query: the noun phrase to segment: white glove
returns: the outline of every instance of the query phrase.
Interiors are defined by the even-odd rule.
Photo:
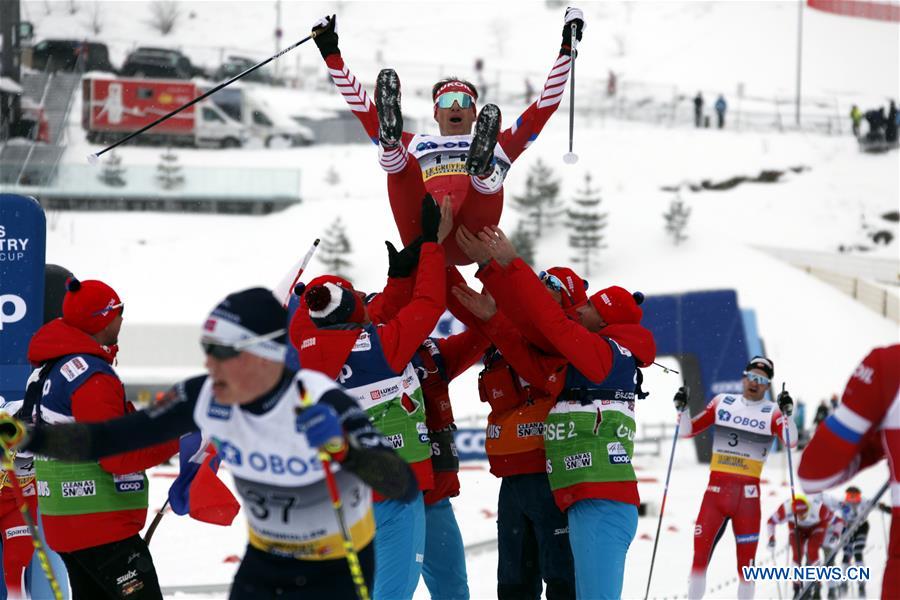
[[[586,23],[584,15],[582,10],[578,8],[574,7],[568,7],[565,14],[564,23],[567,24],[571,22],[576,20],[580,20],[582,24],[581,31],[583,32],[586,28]]]

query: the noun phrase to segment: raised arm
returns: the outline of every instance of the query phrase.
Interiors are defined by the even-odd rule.
[[[567,8],[565,17],[563,31],[563,38],[560,51],[548,75],[539,97],[519,116],[511,127],[500,132],[498,136],[498,143],[513,162],[537,137],[546,123],[558,107],[562,99],[571,68],[572,53],[571,26],[575,24],[577,40],[581,40],[582,34],[585,27],[582,10],[575,8]]]

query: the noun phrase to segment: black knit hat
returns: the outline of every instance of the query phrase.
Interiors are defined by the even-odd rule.
[[[774,375],[774,365],[771,359],[761,356],[754,356],[749,362],[745,368],[745,372],[754,369],[762,370],[770,380]]]
[[[282,360],[286,351],[288,314],[286,310],[269,289],[262,288],[252,288],[230,294],[215,307],[208,317],[204,325],[202,334],[203,340],[228,345],[238,344],[242,341],[262,337],[266,338],[247,347],[247,351],[274,360]]]

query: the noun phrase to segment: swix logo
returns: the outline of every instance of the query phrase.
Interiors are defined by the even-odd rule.
[[[419,403],[412,398],[407,394],[403,394],[401,398],[401,405],[406,412],[411,415],[417,411],[419,407]]]
[[[121,585],[134,578],[137,577],[137,570],[130,570],[121,576],[116,579],[116,584]]]
[[[731,413],[725,410],[721,409],[718,412],[718,417],[721,422],[729,422],[731,419]]]
[[[4,294],[0,296],[0,331],[2,331],[5,323],[14,323],[23,319],[27,313],[27,306],[23,298],[13,294]],[[7,309],[7,305],[11,305],[11,309]]]

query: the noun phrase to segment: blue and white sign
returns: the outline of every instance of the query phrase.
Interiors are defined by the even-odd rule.
[[[42,208],[34,198],[8,194],[0,194],[0,349],[0,395],[8,401],[21,399],[24,395],[25,384],[31,370],[27,360],[27,352],[30,339],[43,322],[46,221]]]

